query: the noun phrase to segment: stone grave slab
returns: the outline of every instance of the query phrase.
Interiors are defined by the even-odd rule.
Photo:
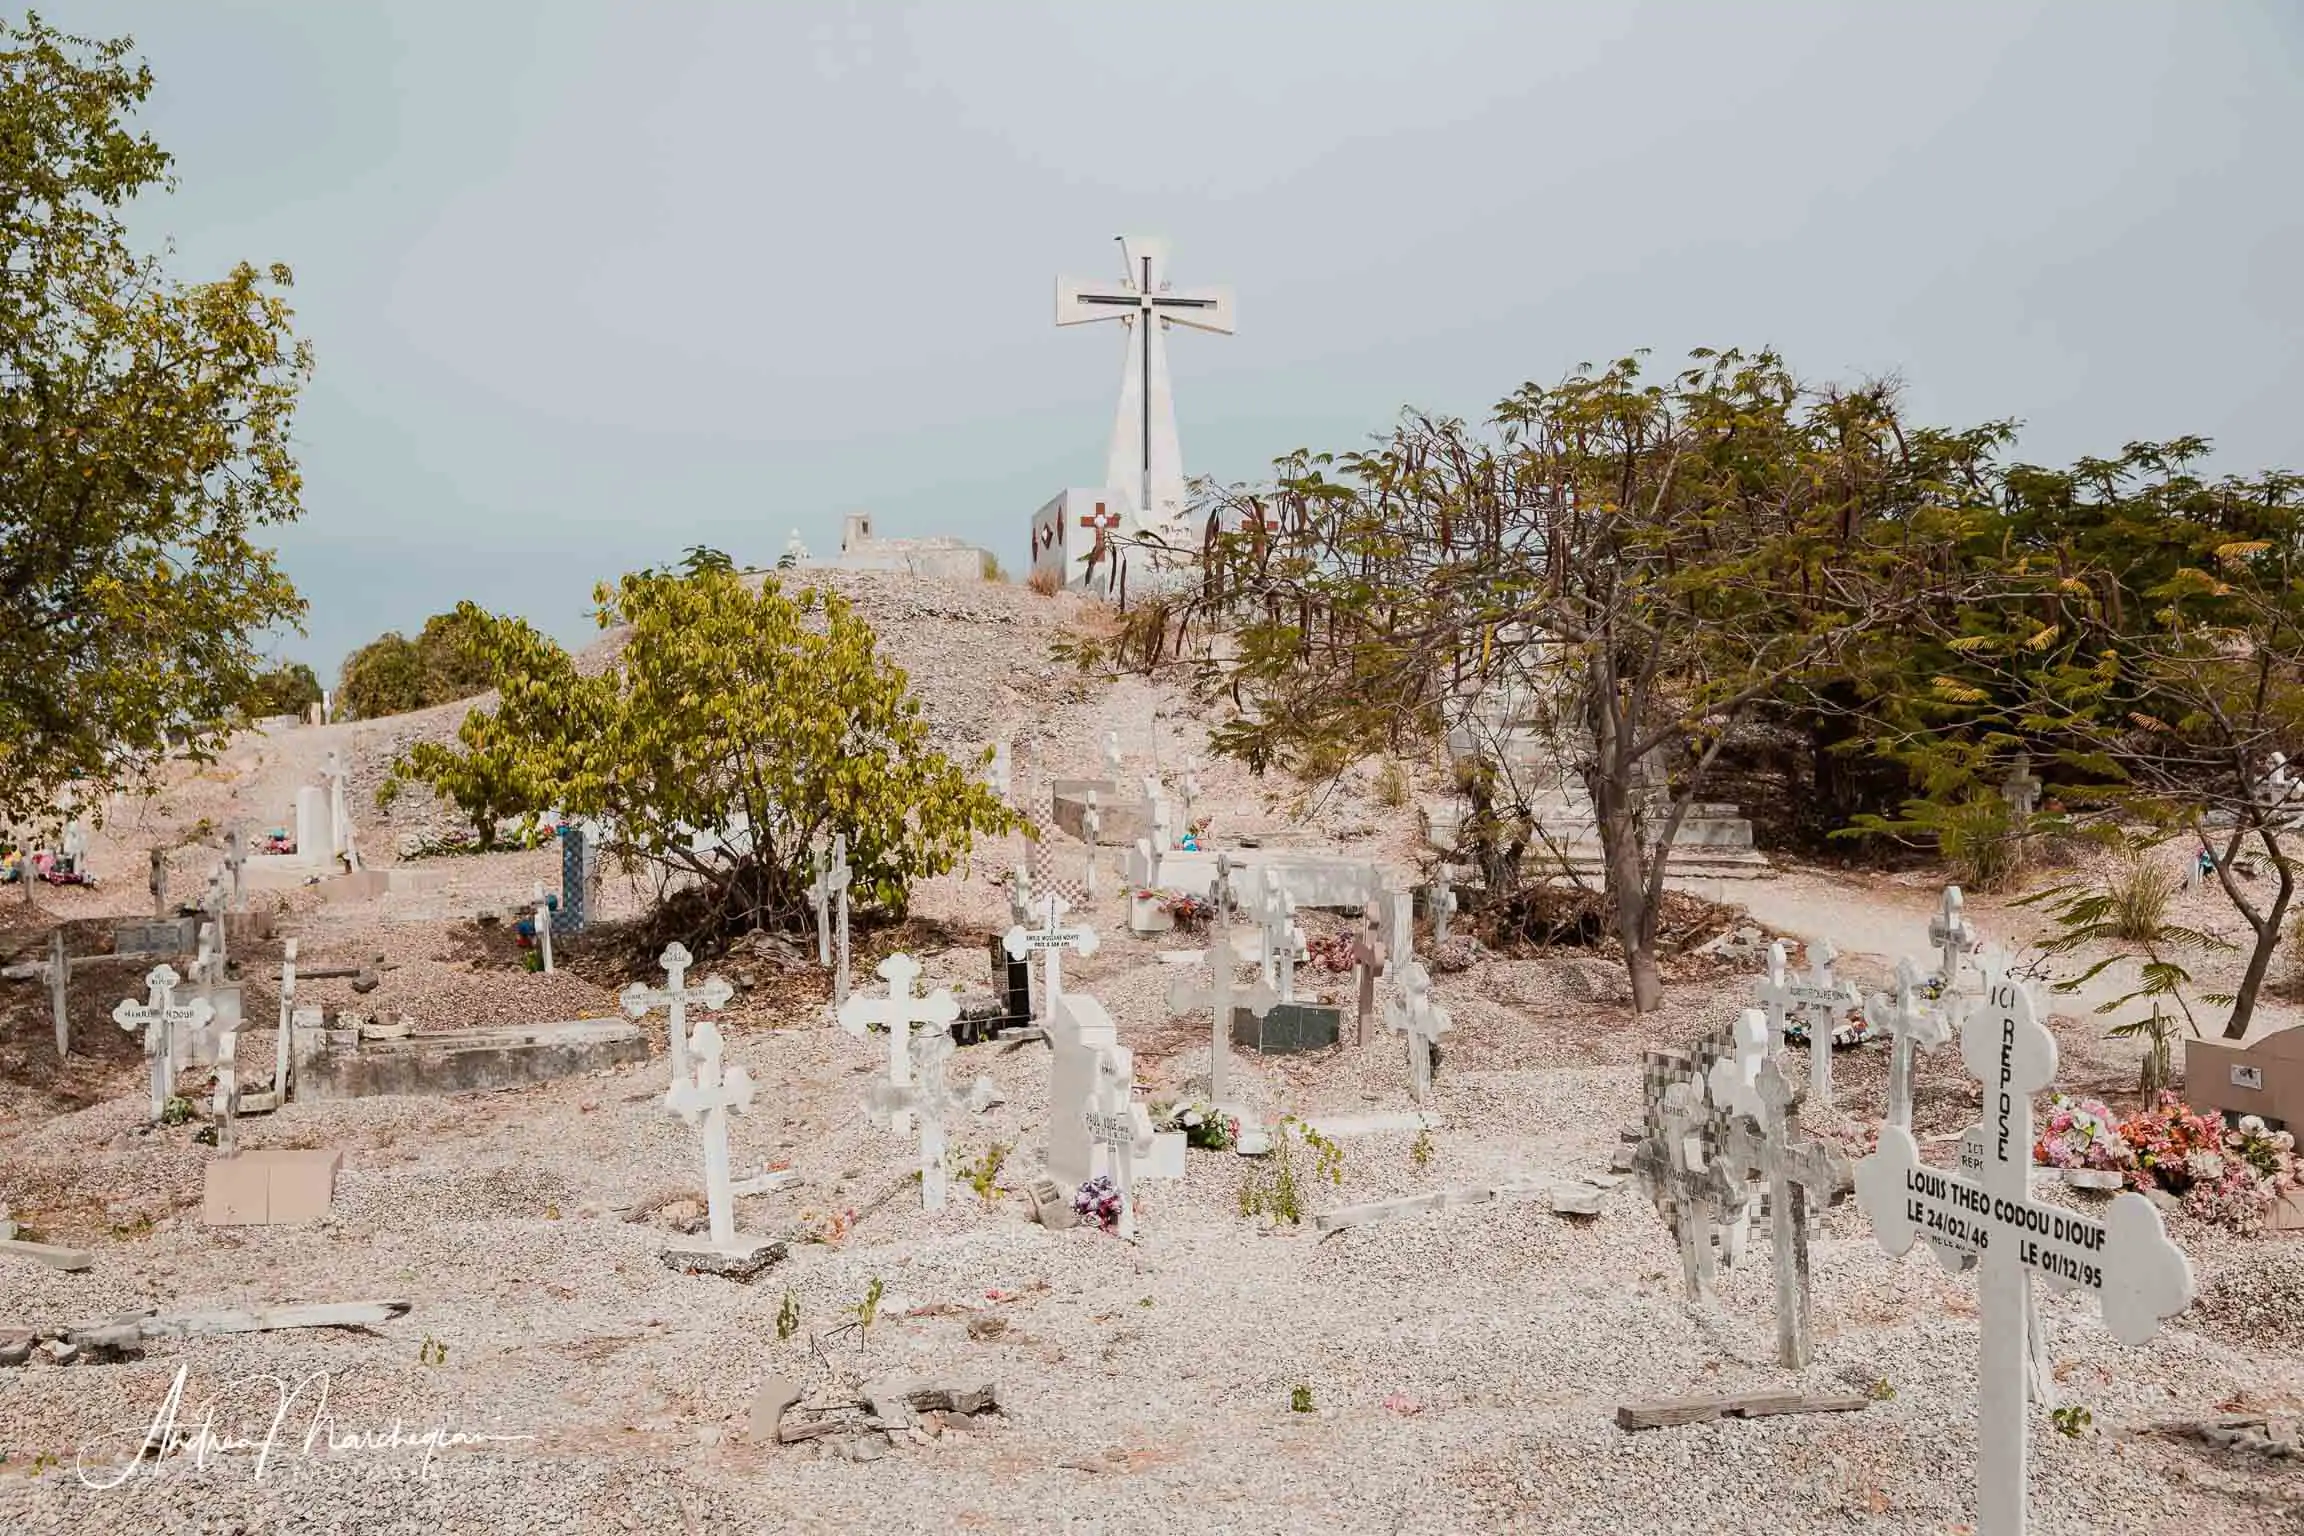
[[[1052,819],[1056,827],[1079,841],[1090,842],[1087,818],[1089,793],[1097,796],[1098,821],[1094,842],[1099,846],[1132,847],[1137,840],[1151,836],[1152,826],[1149,806],[1141,797],[1112,780],[1056,779],[1052,786]]]
[[[615,1019],[593,1019],[524,1026],[482,1028],[413,1035],[397,1040],[362,1039],[360,1030],[295,1028],[293,1099],[306,1102],[384,1095],[430,1095],[477,1091],[548,1081],[648,1059],[648,1039],[637,1026]]]
[[[327,1215],[332,1207],[334,1184],[343,1160],[340,1150],[254,1150],[208,1163],[201,1220],[207,1225],[281,1225],[311,1222]]]
[[[114,954],[123,957],[169,958],[193,953],[197,946],[200,918],[195,916],[119,922],[113,928]]]

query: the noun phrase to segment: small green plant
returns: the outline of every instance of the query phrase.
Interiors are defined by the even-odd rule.
[[[420,1364],[430,1367],[444,1365],[448,1357],[448,1349],[445,1343],[428,1334],[421,1340],[418,1359]]]
[[[1242,1216],[1268,1215],[1295,1225],[1303,1221],[1302,1198],[1295,1149],[1300,1144],[1311,1156],[1309,1177],[1340,1185],[1343,1177],[1342,1150],[1337,1143],[1294,1116],[1283,1118],[1272,1140],[1272,1149],[1264,1167],[1251,1167],[1240,1187],[1238,1202]]]
[[[2092,1414],[2088,1408],[2078,1405],[2069,1405],[2051,1410],[2051,1421],[2057,1432],[2068,1438],[2077,1439],[2092,1425]]]
[[[800,1328],[800,1315],[796,1295],[788,1288],[784,1293],[776,1321],[776,1332],[780,1342],[789,1341]]]
[[[983,581],[998,583],[1008,581],[1008,576],[997,556],[989,551],[981,551],[980,572]]]
[[[161,1124],[169,1126],[181,1125],[193,1119],[196,1112],[192,1101],[182,1096],[172,1096],[166,1100],[161,1117]]]
[[[1397,760],[1387,760],[1377,776],[1374,792],[1378,803],[1388,808],[1399,808],[1408,804],[1410,787],[1407,775],[1402,765]]]
[[[1296,1413],[1312,1413],[1315,1409],[1313,1390],[1307,1385],[1299,1384],[1292,1387],[1290,1395],[1290,1410]]]
[[[858,1334],[860,1351],[864,1346],[869,1329],[876,1319],[879,1305],[884,1293],[884,1283],[881,1277],[875,1276],[870,1283],[862,1299],[852,1309]]]
[[[1892,1384],[1884,1377],[1875,1381],[1867,1390],[1867,1396],[1876,1401],[1887,1401],[1895,1398],[1896,1392]]]
[[[1011,1143],[995,1142],[990,1144],[974,1162],[965,1167],[964,1177],[981,1200],[990,1201],[997,1193],[997,1178],[1011,1149]]]
[[[2149,1099],[2173,1085],[2173,1045],[2178,1036],[2178,1020],[2166,1012],[2155,999],[2150,1015],[2116,1026],[2108,1032],[2112,1037],[2143,1040],[2147,1048],[2140,1066],[2139,1091]]]
[[[1419,1171],[1425,1170],[1433,1159],[1435,1148],[1429,1129],[1421,1129],[1412,1143],[1408,1153],[1413,1168]]]
[[[1155,1303],[1154,1298],[1150,1296],[1140,1298],[1138,1304],[1141,1308],[1150,1309],[1154,1307]]]
[[[2106,879],[2104,890],[2109,902],[2105,922],[2111,936],[2126,942],[2151,944],[2164,936],[2169,908],[2181,886],[2181,877],[2164,863],[2152,860],[2146,850],[2136,850]]]

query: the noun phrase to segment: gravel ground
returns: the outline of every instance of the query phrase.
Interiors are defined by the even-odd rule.
[[[1330,1235],[1237,1214],[1244,1159],[1193,1152],[1183,1182],[1141,1186],[1139,1242],[1031,1225],[1019,1194],[1046,1136],[1046,1050],[965,1049],[954,1074],[994,1076],[1007,1101],[953,1131],[959,1157],[1015,1148],[988,1202],[957,1179],[946,1211],[926,1216],[907,1182],[911,1151],[859,1112],[879,1053],[825,1025],[816,976],[742,993],[724,1029],[759,1093],[732,1131],[738,1170],[789,1162],[798,1186],[740,1202],[746,1230],[800,1234],[851,1208],[861,1219],[746,1286],[665,1271],[662,1226],[620,1213],[699,1186],[696,1136],[662,1110],[663,1060],[504,1093],[295,1106],[242,1124],[244,1146],[335,1146],[346,1154],[333,1215],[313,1227],[205,1229],[196,1210],[208,1150],[186,1128],[141,1128],[142,1060],[104,1018],[124,979],[103,968],[75,993],[75,1024],[101,1054],[60,1077],[40,1056],[46,996],[30,983],[6,987],[0,1195],[39,1236],[95,1248],[96,1268],[74,1276],[0,1259],[0,1323],[85,1321],[114,1311],[404,1297],[414,1310],[378,1328],[155,1342],[139,1363],[0,1369],[0,1516],[29,1531],[1118,1531],[1148,1524],[1210,1532],[1955,1532],[1972,1518],[1975,1290],[1919,1253],[1887,1260],[1851,1203],[1828,1212],[1812,1253],[1818,1362],[1797,1378],[1772,1365],[1772,1275],[1764,1236],[1706,1309],[1682,1302],[1672,1239],[1630,1183],[1586,1221],[1527,1204],[1476,1207]],[[2243,1239],[2171,1218],[2201,1277],[2203,1303],[2139,1350],[2114,1346],[2090,1304],[2044,1297],[2058,1391],[2094,1417],[2076,1439],[2035,1427],[2034,1529],[2073,1534],[2155,1519],[2205,1533],[2304,1529],[2304,1467],[2138,1432],[2161,1420],[2304,1405],[2304,1265],[2294,1239]],[[1436,983],[1454,1018],[1423,1166],[1406,1131],[1347,1138],[1343,1184],[1310,1186],[1310,1208],[1515,1173],[1598,1173],[1638,1109],[1640,1051],[1685,1042],[1741,1005],[1747,977],[1690,975],[1645,1019],[1597,996],[1591,960],[1487,958]],[[1294,794],[1206,761],[1204,725],[1165,687],[1085,685],[1038,659],[1073,607],[1003,587],[929,589],[844,577],[934,703],[937,729],[956,748],[1014,733],[1019,802],[1044,807],[1048,778],[1095,770],[1109,728],[1142,772],[1155,722],[1165,766],[1194,751],[1219,836],[1260,835],[1410,858],[1413,811],[1377,805],[1368,773],[1292,820]],[[545,852],[438,861],[445,888],[339,908],[290,892],[280,922],[312,956],[390,961],[378,992],[302,995],[440,1027],[608,1014],[605,985],[513,970],[474,918],[515,905],[554,862]],[[9,944],[29,948],[54,920],[144,911],[143,845],[240,806],[282,805],[331,740],[370,731],[359,775],[389,731],[452,729],[456,707],[419,719],[261,737],[119,818],[98,843],[99,891],[40,891],[38,912],[0,915]],[[750,1395],[773,1372],[813,1384],[832,1372],[990,1376],[1002,1407],[859,1464],[826,1443],[756,1447],[744,1433]],[[302,1397],[261,1477],[249,1450],[137,1469],[106,1490],[123,1463],[184,1370],[184,1428],[216,1397],[218,1427],[268,1418],[278,1397],[255,1379],[324,1380],[335,1435],[452,1427],[516,1437],[423,1454],[405,1447],[301,1454],[311,1401]],[[1128,936],[1116,894],[1091,916],[1105,942],[1065,977],[1105,1001],[1155,1089],[1206,1075],[1208,1025],[1167,1017],[1161,946]],[[1375,1046],[1241,1064],[1266,1116],[1408,1109],[1400,1049],[1379,1030]],[[1878,1393],[1865,1413],[1620,1433],[1611,1412],[1627,1399],[1794,1384]],[[1008,922],[990,873],[1016,862],[1016,839],[917,893],[916,927],[983,936]],[[1924,1138],[1959,1129],[1979,1105],[1948,1051],[1923,1059],[1915,1124]],[[1844,1054],[1832,1135],[1860,1139],[1882,1096],[1884,1050]],[[2120,1085],[2134,1065],[2079,1022],[2058,1021],[2067,1082]],[[935,980],[982,986],[989,966],[978,941],[922,954]],[[271,1018],[273,940],[242,949],[250,1020]],[[886,1289],[874,1327],[827,1337],[877,1278]],[[789,1296],[803,1327],[780,1341],[775,1319]]]

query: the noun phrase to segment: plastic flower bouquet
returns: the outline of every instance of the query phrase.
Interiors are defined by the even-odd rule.
[[[2058,1093],[2054,1098],[2042,1134],[2035,1145],[2035,1162],[2055,1168],[2129,1172],[2135,1155],[2111,1109],[2099,1100],[2089,1098],[2075,1099]]]

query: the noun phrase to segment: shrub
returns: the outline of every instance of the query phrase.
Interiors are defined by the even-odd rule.
[[[988,582],[1003,583],[1009,579],[997,556],[989,551],[981,551],[980,570],[981,579]]]
[[[616,670],[586,678],[559,646],[516,621],[491,620],[500,703],[467,714],[454,747],[419,742],[395,767],[396,775],[431,785],[487,830],[503,817],[557,808],[570,817],[597,817],[611,828],[606,852],[684,877],[645,938],[714,952],[729,935],[801,922],[817,849],[836,834],[846,836],[855,904],[900,918],[913,882],[951,870],[978,834],[1011,831],[1017,820],[966,767],[937,752],[904,671],[879,652],[873,631],[839,596],[806,589],[788,596],[773,577],[754,590],[738,574],[708,569],[686,577],[644,572],[597,591],[599,623],[630,627]]]
[[[1062,587],[1062,577],[1056,569],[1044,566],[1031,572],[1026,583],[1029,590],[1042,597],[1054,597]]]
[[[2105,918],[2112,936],[2127,942],[2149,943],[2162,938],[2170,905],[2182,884],[2178,874],[2141,852],[2130,856],[2107,880],[2106,891],[2111,901]]]

